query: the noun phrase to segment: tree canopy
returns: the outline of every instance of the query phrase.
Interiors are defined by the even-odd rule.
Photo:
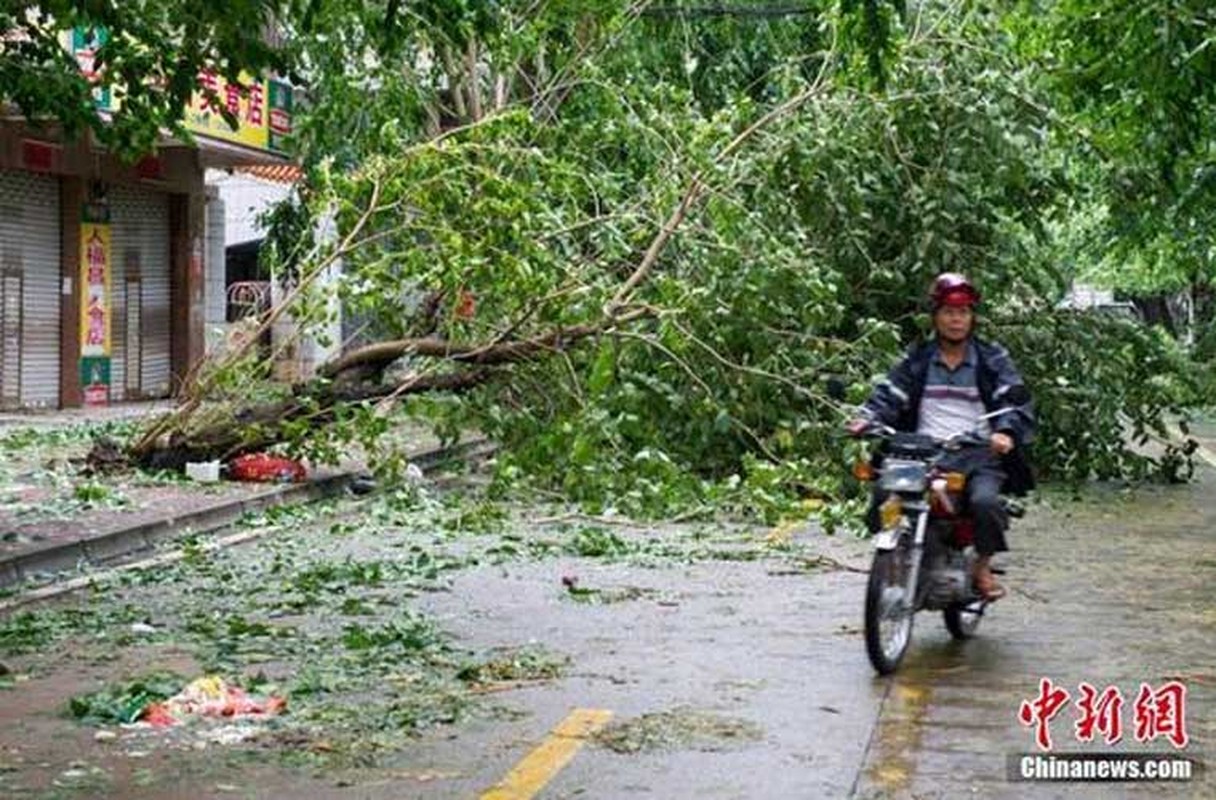
[[[0,11],[0,100],[14,103],[31,122],[61,126],[70,138],[90,131],[100,143],[128,156],[150,153],[163,130],[189,136],[182,128],[183,111],[198,88],[199,73],[208,68],[235,80],[243,69],[255,75],[268,70],[288,71],[291,63],[286,50],[275,45],[280,20],[306,17],[309,3],[292,0],[226,0],[222,2],[200,2],[196,0],[72,2],[7,2]],[[83,69],[66,39],[74,30],[92,38],[97,46],[90,69]],[[108,91],[119,106],[113,114],[98,108],[94,95]]]
[[[248,350],[204,374],[183,410],[144,436],[145,450],[169,432],[222,453],[290,438],[317,456],[335,455],[352,439],[376,448],[397,400],[428,392],[403,406],[451,431],[478,426],[504,443],[497,474],[507,484],[555,488],[585,503],[653,514],[713,501],[762,512],[797,497],[836,497],[847,450],[837,434],[843,411],[821,391],[826,376],[843,376],[858,401],[904,345],[925,332],[923,293],[932,275],[951,268],[974,275],[987,297],[982,331],[1007,343],[1023,365],[1045,424],[1036,448],[1042,471],[1073,479],[1180,472],[1179,453],[1151,460],[1128,449],[1126,435],[1161,436],[1165,418],[1204,400],[1186,351],[1164,332],[1114,319],[1060,312],[1056,304],[1082,267],[1117,263],[1138,270],[1152,259],[1208,265],[1205,236],[1191,233],[1205,211],[1207,69],[1210,13],[1177,0],[1149,3],[1169,25],[1134,4],[1103,0],[1044,2],[664,2],[409,3],[262,5],[292,44],[270,55],[251,45],[249,58],[279,58],[310,95],[294,143],[308,178],[295,199],[276,214],[273,269],[291,287],[283,309],[306,327],[332,313],[331,295],[363,326],[359,339],[315,381],[283,395],[257,385]],[[337,242],[299,236],[317,220],[337,218]],[[315,281],[340,257],[344,275],[322,292]],[[204,412],[201,397],[228,397],[232,404]],[[1131,67],[1137,52],[1155,60],[1152,70]],[[256,391],[270,392],[261,410],[246,407]]]

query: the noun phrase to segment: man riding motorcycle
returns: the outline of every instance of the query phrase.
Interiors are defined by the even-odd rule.
[[[861,408],[861,415],[847,426],[852,435],[859,435],[876,422],[903,431],[928,434],[940,439],[978,429],[988,436],[989,448],[969,448],[950,455],[949,469],[965,473],[969,507],[975,522],[975,548],[978,556],[972,577],[978,595],[993,601],[1006,593],[991,573],[992,554],[1008,550],[1005,535],[1009,517],[1000,499],[1000,492],[1023,495],[1035,486],[1024,449],[1034,432],[1035,421],[1029,402],[986,421],[981,416],[1004,408],[1003,398],[1023,381],[1004,347],[974,337],[975,311],[981,296],[969,279],[957,273],[943,273],[934,280],[930,293],[935,337],[913,346]],[[878,507],[883,499],[876,487],[868,519],[872,531],[878,530]]]

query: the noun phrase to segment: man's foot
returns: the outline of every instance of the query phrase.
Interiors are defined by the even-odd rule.
[[[996,580],[987,564],[977,567],[973,576],[973,583],[976,591],[984,600],[993,601],[1005,596],[1006,590]]]

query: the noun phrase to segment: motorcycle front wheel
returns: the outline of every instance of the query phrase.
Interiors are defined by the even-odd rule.
[[[898,667],[911,641],[913,614],[904,602],[905,586],[908,569],[907,549],[900,547],[894,550],[876,551],[870,571],[866,595],[864,632],[867,653],[872,664],[880,675],[892,674]]]

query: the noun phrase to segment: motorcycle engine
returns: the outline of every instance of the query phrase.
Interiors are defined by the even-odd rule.
[[[973,548],[968,547],[964,552],[940,542],[931,552],[929,560],[926,565],[924,607],[933,610],[943,609],[955,603],[966,600],[970,596],[969,576],[975,557]]]

